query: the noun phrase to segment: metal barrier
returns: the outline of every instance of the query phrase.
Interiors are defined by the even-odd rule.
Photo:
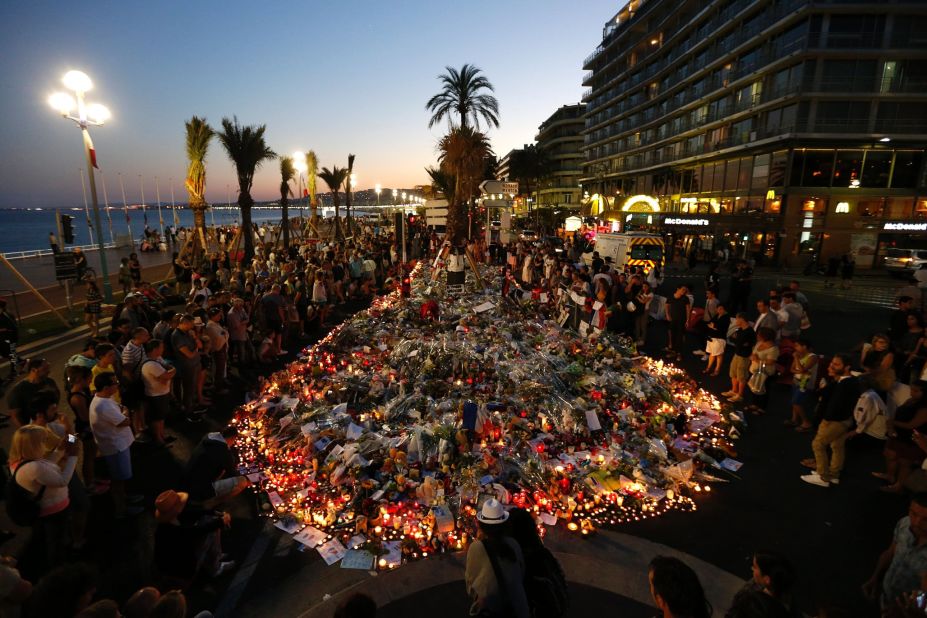
[[[9,260],[30,258],[50,256],[54,254],[50,248],[48,249],[42,249],[11,252],[6,252],[2,254],[5,258]],[[98,245],[93,244],[91,245],[83,245],[72,247],[81,249],[83,252],[98,251]],[[105,243],[103,249],[108,249],[117,248],[122,245],[118,243]]]

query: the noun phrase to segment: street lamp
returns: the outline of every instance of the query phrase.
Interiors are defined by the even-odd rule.
[[[382,187],[380,183],[376,183],[378,184],[375,184],[375,191],[377,198],[377,205],[379,208],[380,204],[380,194],[382,190]]]
[[[110,112],[106,107],[98,103],[86,104],[83,95],[93,87],[92,80],[82,71],[71,70],[64,75],[62,82],[67,89],[73,91],[75,96],[62,92],[52,94],[47,102],[65,118],[74,122],[81,129],[87,163],[96,230],[102,230],[95,179],[93,170],[96,166],[96,155],[88,130],[88,125],[101,126],[110,118]],[[107,303],[112,303],[112,290],[105,253],[103,236],[98,232],[97,241],[103,285],[104,298]],[[71,111],[76,108],[76,115],[71,115]]]

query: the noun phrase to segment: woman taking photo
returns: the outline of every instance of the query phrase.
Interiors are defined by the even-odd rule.
[[[70,502],[68,486],[75,471],[78,457],[78,445],[59,438],[48,428],[36,425],[25,425],[14,432],[9,458],[12,481],[25,490],[39,503],[39,514],[33,526],[37,546],[44,550],[44,572],[62,563],[67,545],[68,527],[68,513]]]

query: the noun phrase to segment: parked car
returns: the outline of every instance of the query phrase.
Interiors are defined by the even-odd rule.
[[[909,249],[891,248],[887,250],[884,265],[889,272],[896,275],[911,274],[920,269],[927,263],[927,250],[919,249]]]
[[[538,235],[536,231],[525,229],[520,232],[519,236],[520,240],[532,242],[538,240]]]

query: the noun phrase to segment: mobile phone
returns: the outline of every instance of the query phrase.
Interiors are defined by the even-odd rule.
[[[74,445],[72,444],[76,444],[77,440],[77,436],[74,434],[68,434],[68,443]]]

